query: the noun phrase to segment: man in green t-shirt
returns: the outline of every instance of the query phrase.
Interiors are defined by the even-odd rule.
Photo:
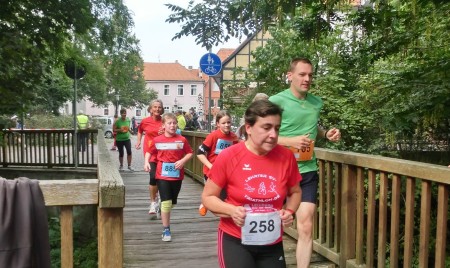
[[[279,136],[278,143],[288,147],[293,151],[297,159],[299,170],[302,176],[302,180],[300,184],[302,192],[302,198],[300,206],[296,213],[298,238],[296,254],[297,263],[297,267],[308,267],[309,265],[312,252],[312,244],[313,222],[316,206],[318,182],[318,168],[314,151],[314,141],[318,138],[325,138],[334,142],[339,141],[341,135],[339,130],[335,128],[325,130],[318,125],[320,111],[323,105],[321,98],[309,93],[313,72],[312,62],[305,58],[295,58],[291,62],[287,75],[290,84],[289,88],[269,98],[269,100],[278,105],[283,109],[281,126],[279,132]]]
[[[120,117],[114,122],[113,129],[116,133],[116,144],[119,151],[119,161],[120,165],[119,167],[119,171],[123,171],[123,166],[124,146],[127,152],[127,156],[128,170],[132,172],[135,170],[131,166],[132,157],[131,144],[130,135],[131,131],[130,128],[131,124],[131,120],[126,116],[127,114],[126,109],[120,109]]]

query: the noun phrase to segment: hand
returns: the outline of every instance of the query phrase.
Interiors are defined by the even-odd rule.
[[[184,166],[184,162],[182,160],[178,160],[180,161],[177,161],[174,163],[175,167],[177,170],[181,170]]]
[[[294,220],[294,215],[289,211],[283,209],[281,210],[280,211],[280,216],[282,223],[284,227],[288,227],[292,225]]]
[[[340,140],[341,136],[340,130],[335,128],[334,128],[327,130],[326,137],[327,139],[333,142],[336,142]]]
[[[231,216],[231,217],[236,225],[240,227],[243,227],[245,223],[246,213],[246,212],[245,208],[241,206],[236,206]]]
[[[295,149],[300,149],[309,147],[312,142],[314,142],[314,140],[310,139],[309,136],[311,134],[306,134],[308,135],[302,135],[293,137],[292,140],[292,147],[297,148]]]
[[[162,135],[163,134],[165,130],[164,126],[160,126],[162,127],[158,130],[158,135]]]
[[[139,150],[141,148],[140,143],[141,142],[137,142],[135,146],[136,149]]]
[[[151,171],[151,167],[149,162],[145,162],[144,165],[144,169],[146,172],[150,172]]]

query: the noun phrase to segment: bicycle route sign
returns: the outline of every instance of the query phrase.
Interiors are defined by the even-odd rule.
[[[220,59],[217,54],[211,53],[207,53],[201,57],[200,62],[200,68],[202,72],[210,76],[213,76],[217,74],[221,71],[222,67],[222,63]]]

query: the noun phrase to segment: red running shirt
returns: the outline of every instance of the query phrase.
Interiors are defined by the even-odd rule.
[[[206,156],[209,162],[213,164],[220,152],[230,146],[239,142],[238,138],[232,131],[228,134],[224,134],[223,132],[218,129],[210,133],[206,138],[202,144],[206,146],[211,149]],[[209,168],[205,164],[203,167],[203,173],[208,176]]]
[[[161,135],[154,138],[152,144],[149,149],[149,153],[150,153],[153,159],[154,155],[157,164],[156,175],[155,174],[156,179],[169,180],[182,180],[184,177],[184,168],[179,171],[179,175],[175,177],[168,175],[163,175],[163,168],[168,164],[172,164],[181,159],[186,155],[193,152],[186,138],[177,134],[172,137],[166,137],[165,135]]]
[[[217,158],[209,174],[209,180],[213,181],[218,186],[226,190],[227,194],[226,202],[238,206],[243,206],[254,211],[280,210],[287,195],[288,189],[298,184],[301,180],[301,176],[299,172],[295,158],[291,151],[282,146],[278,145],[266,155],[262,156],[255,155],[247,149],[243,141],[223,151]],[[231,218],[220,218],[219,228],[228,234],[241,239],[241,227],[237,226]],[[282,237],[277,242],[281,241]]]

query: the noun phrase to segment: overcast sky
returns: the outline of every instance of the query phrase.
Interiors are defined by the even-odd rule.
[[[198,69],[200,58],[208,51],[200,46],[195,44],[194,38],[190,36],[171,41],[172,37],[181,30],[181,25],[177,24],[171,24],[164,22],[172,12],[163,4],[170,3],[186,8],[188,5],[189,0],[124,0],[125,5],[131,10],[135,24],[135,33],[140,42],[142,55],[145,62],[160,62],[165,63],[177,61],[186,67],[191,66]],[[221,48],[237,48],[239,44],[238,40],[234,39],[232,41],[212,49],[212,53],[216,53]]]

